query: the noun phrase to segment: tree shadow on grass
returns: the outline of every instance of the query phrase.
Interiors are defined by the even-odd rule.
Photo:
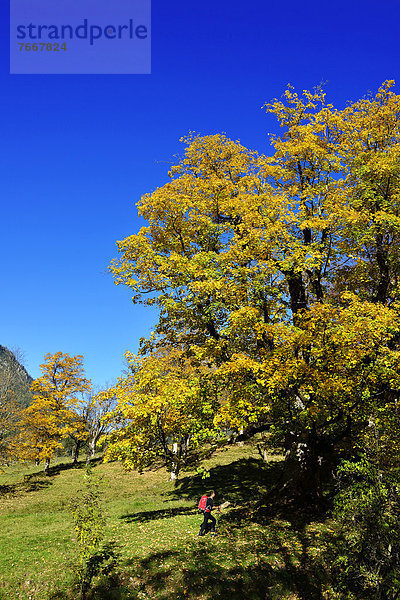
[[[267,463],[261,459],[249,458],[243,458],[226,465],[220,465],[213,468],[209,471],[210,477],[203,479],[200,475],[184,477],[177,481],[174,490],[169,494],[176,497],[189,499],[195,502],[205,491],[215,489],[217,502],[227,500],[236,505],[247,505],[252,502],[259,501],[266,496],[271,488],[280,478],[282,471],[282,461]]]
[[[189,514],[194,512],[194,507],[176,507],[174,508],[165,509],[150,511],[144,511],[120,516],[120,519],[125,521],[126,523],[137,522],[146,522],[161,519],[169,518],[173,517],[177,515]]]
[[[243,458],[226,465],[220,465],[210,469],[208,479],[203,479],[200,475],[183,477],[176,482],[174,490],[167,494],[174,499],[183,499],[192,500],[195,508],[201,495],[212,489],[216,490],[216,505],[228,500],[236,510],[230,510],[226,515],[232,526],[241,526],[248,519],[253,523],[266,524],[278,516],[291,522],[294,528],[301,529],[310,522],[324,520],[326,515],[327,504],[322,501],[318,505],[310,503],[301,498],[294,498],[289,489],[282,491],[284,480],[284,460],[279,460],[267,463],[261,459],[253,458]]]
[[[53,483],[52,478],[60,474],[61,472],[72,469],[82,469],[86,468],[86,461],[81,461],[75,464],[71,462],[58,464],[50,467],[46,474],[43,470],[28,474],[23,476],[23,481],[18,482],[11,484],[0,485],[0,496],[11,496],[15,497],[26,493],[38,491],[50,487]],[[101,462],[101,458],[96,458],[91,460],[91,466],[95,466]]]
[[[91,589],[87,593],[86,600],[138,600],[137,594],[131,590],[121,582],[119,577],[115,575],[107,575],[109,576],[102,577],[92,585]],[[58,590],[50,594],[49,600],[79,600],[80,596],[79,590],[72,586],[70,589]]]
[[[285,536],[278,530],[265,537],[261,535],[254,539],[250,536],[247,547],[235,536],[230,536],[221,543],[221,539],[216,540],[201,538],[183,550],[172,550],[154,553],[139,562],[131,565],[135,575],[133,579],[137,592],[143,594],[142,598],[156,598],[160,600],[180,599],[196,600],[200,598],[204,600],[276,600],[286,597],[297,598],[303,600],[322,600],[321,584],[314,572],[286,547]]]
[[[217,489],[217,500],[227,499],[232,503],[231,508],[219,517],[218,530],[220,534],[215,540],[208,536],[185,540],[181,548],[155,552],[144,558],[138,558],[121,566],[122,580],[139,598],[156,598],[160,600],[244,600],[276,600],[286,597],[296,598],[300,600],[323,600],[322,588],[327,576],[312,556],[313,534],[307,531],[307,526],[314,518],[313,511],[294,504],[275,490],[279,489],[282,472],[282,463],[266,463],[260,459],[249,458],[238,460],[228,465],[217,466],[211,469],[209,478],[204,479],[199,475],[178,480],[173,491],[168,494],[170,500],[184,499],[193,501],[193,507],[183,507],[138,513],[121,517],[128,522],[167,518],[192,512],[195,508],[199,497],[208,489]]]
[[[33,474],[24,476],[24,480],[22,482],[18,482],[14,484],[4,485],[0,485],[0,496],[10,496],[15,497],[31,492],[39,491],[39,490],[47,488],[53,484],[44,474],[40,473],[35,473]]]
[[[153,511],[145,511],[124,515],[120,518],[128,523],[133,522],[145,522],[173,517],[179,515],[197,513],[197,501],[206,490],[213,488],[217,489],[217,502],[228,500],[234,505],[245,505],[247,511],[250,504],[264,497],[273,481],[279,477],[281,467],[278,463],[266,464],[263,460],[251,459],[241,459],[228,465],[217,466],[210,470],[210,477],[205,480],[199,475],[185,477],[177,481],[174,490],[168,493],[169,498],[164,502],[171,502],[171,495],[174,500],[180,499],[193,500],[193,506],[167,508]]]
[[[324,570],[314,559],[312,554],[313,534],[307,533],[307,525],[316,520],[315,509],[294,502],[291,498],[279,493],[282,470],[282,462],[266,463],[260,459],[249,458],[238,460],[228,465],[221,465],[210,469],[210,478],[204,479],[199,475],[178,480],[173,491],[167,494],[177,499],[193,500],[195,506],[198,499],[206,490],[216,489],[218,501],[229,500],[233,506],[219,517],[219,530],[222,535],[214,540],[207,536],[195,541],[189,539],[186,548],[154,553],[143,559],[135,567],[135,588],[146,597],[155,597],[159,600],[179,599],[226,600],[277,600],[288,595],[303,600],[322,600],[322,586],[327,577]],[[125,519],[139,521],[185,514],[194,510],[190,508],[179,508],[126,515]]]
[[[99,582],[91,591],[90,600],[146,600],[152,598],[160,600],[279,600],[286,598],[301,600],[322,600],[324,587],[328,579],[328,573],[314,553],[317,538],[307,526],[313,519],[312,512],[274,491],[274,486],[280,479],[281,467],[279,463],[268,464],[256,459],[241,459],[229,465],[214,467],[210,472],[210,478],[204,480],[199,476],[182,478],[171,493],[175,498],[197,500],[205,488],[215,488],[232,502],[232,507],[220,516],[218,530],[220,534],[214,539],[209,536],[182,539],[181,547],[151,552],[147,556],[128,559],[118,565],[119,583],[117,587],[112,579]],[[127,522],[156,520],[187,514],[194,511],[194,507],[177,507],[126,515],[120,518]]]
[[[79,461],[77,463],[71,462],[65,462],[50,466],[48,472],[47,476],[54,476],[60,474],[61,472],[73,469],[85,469],[89,466],[94,467],[101,463],[102,459],[103,458],[99,457],[90,460],[90,464],[88,465],[85,460]]]
[[[154,553],[140,562],[140,566],[135,566],[135,583],[137,591],[147,595],[143,597],[155,597],[159,600],[181,599],[185,598],[194,599],[199,598],[237,600],[257,598],[265,599],[265,582],[271,569],[267,565],[263,571],[262,582],[254,577],[254,570],[250,568],[245,569],[239,566],[227,568],[217,563],[213,557],[213,552],[210,544],[201,539],[199,546],[183,556],[181,552],[172,550]]]

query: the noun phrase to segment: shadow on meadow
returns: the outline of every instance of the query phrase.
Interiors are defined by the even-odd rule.
[[[86,469],[88,466],[94,467],[101,463],[102,461],[101,457],[97,457],[90,460],[89,466],[85,459],[77,462],[78,463],[70,462],[65,462],[57,464],[50,466],[47,477],[49,477],[57,475],[64,471],[67,471],[73,469]]]
[[[261,459],[251,458],[243,458],[226,465],[219,465],[209,470],[209,477],[203,479],[201,475],[183,477],[176,482],[175,489],[169,493],[177,498],[191,499],[195,504],[202,494],[213,488],[216,492],[216,502],[230,501],[234,505],[247,505],[256,501],[261,501],[278,482],[282,474],[282,461],[267,463]]]
[[[193,513],[194,510],[193,507],[177,507],[173,508],[150,511],[143,511],[125,515],[123,515],[119,518],[127,523],[138,522],[142,522],[140,523],[161,519],[170,518],[178,515],[189,514]]]
[[[228,465],[216,466],[210,470],[210,477],[205,480],[200,476],[184,477],[177,482],[167,501],[182,499],[193,500],[193,507],[177,507],[130,514],[121,517],[126,523],[150,521],[188,514],[194,511],[196,502],[205,489],[215,488],[220,496],[230,500],[232,506],[218,517],[218,535],[215,539],[208,535],[201,538],[190,536],[182,538],[181,547],[154,551],[145,556],[119,560],[115,573],[96,582],[88,596],[89,600],[280,600],[284,598],[294,600],[324,600],[323,590],[329,578],[329,574],[317,552],[321,545],[315,513],[280,494],[282,466],[279,462],[268,463],[252,458],[238,460]],[[53,600],[74,597],[60,594],[53,596]]]
[[[11,484],[0,485],[0,496],[9,496],[16,497],[25,494],[25,493],[38,491],[42,489],[47,488],[53,484],[50,479],[43,473],[33,473],[35,474],[25,475],[23,481]]]
[[[312,510],[296,504],[279,493],[283,464],[279,462],[266,463],[260,459],[247,458],[238,460],[228,465],[217,466],[211,469],[209,478],[203,479],[199,476],[182,478],[178,480],[173,491],[168,494],[176,499],[193,500],[193,508],[178,508],[125,515],[125,520],[151,520],[188,513],[194,510],[199,497],[208,489],[216,489],[218,500],[229,500],[232,506],[218,517],[218,535],[216,539],[206,536],[202,538],[189,538],[181,548],[155,552],[142,559],[136,559],[122,567],[122,578],[130,589],[136,592],[138,598],[155,598],[159,600],[181,599],[198,600],[277,600],[283,598],[306,600],[323,600],[322,590],[328,576],[314,552],[317,538],[307,527],[316,517]]]
[[[135,588],[140,598],[157,598],[157,600],[183,599],[196,600],[277,600],[286,597],[308,600],[322,600],[323,571],[316,571],[308,552],[309,542],[307,536],[301,532],[287,531],[286,526],[274,525],[269,528],[267,534],[250,532],[245,536],[236,536],[226,531],[218,539],[202,538],[187,545],[185,550],[173,550],[154,553],[137,563],[131,565],[134,576]]]
[[[102,578],[92,586],[92,587],[87,593],[86,600],[138,600],[138,595],[122,584],[117,576],[111,575]],[[51,594],[48,600],[79,600],[80,596],[77,588],[72,587],[70,590],[60,590]]]
[[[274,522],[267,528],[258,531],[241,529],[241,534],[221,525],[221,536],[215,539],[209,537],[189,539],[183,548],[154,552],[144,558],[129,559],[118,565],[118,573],[103,578],[94,585],[87,596],[87,600],[278,600],[285,598],[295,600],[323,600],[322,588],[326,578],[323,570],[317,567],[309,552],[310,540],[306,532],[297,530],[287,523]],[[51,600],[72,600],[77,598],[71,591],[52,595]]]
[[[250,458],[238,460],[228,465],[216,466],[210,470],[210,478],[202,479],[201,475],[184,477],[176,482],[174,490],[167,493],[168,497],[165,501],[166,503],[172,500],[192,500],[193,506],[167,508],[158,510],[137,512],[121,516],[120,519],[128,523],[135,522],[145,522],[198,512],[197,505],[200,496],[213,487],[217,490],[217,501],[222,502],[228,500],[233,505],[246,505],[262,499],[279,476],[281,472],[281,467],[279,463],[266,464],[264,461]]]
[[[263,525],[269,523],[272,519],[278,517],[290,521],[294,528],[301,529],[310,522],[324,520],[329,503],[321,501],[319,505],[312,504],[305,499],[291,496],[290,490],[284,490],[284,460],[278,460],[267,463],[261,459],[253,458],[243,458],[226,465],[216,466],[209,471],[210,476],[204,480],[201,475],[184,477],[177,481],[174,489],[168,495],[178,499],[192,500],[195,508],[201,495],[212,489],[216,490],[216,504],[229,501],[235,510],[231,510],[223,517],[230,522],[231,527],[239,526],[247,520]]]
[[[16,497],[26,493],[38,491],[50,487],[53,483],[53,478],[64,471],[75,469],[85,469],[87,466],[86,461],[82,460],[75,464],[72,462],[59,463],[50,467],[46,474],[43,469],[23,476],[23,480],[12,484],[8,484],[0,485],[0,496],[9,496]],[[90,465],[93,467],[101,462],[101,458],[95,458],[90,461]]]

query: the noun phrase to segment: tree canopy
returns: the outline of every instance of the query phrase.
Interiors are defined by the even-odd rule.
[[[282,127],[282,135],[271,137],[272,156],[260,154],[221,134],[185,137],[186,150],[182,160],[171,168],[168,183],[143,197],[138,204],[139,215],[147,220],[146,227],[118,243],[120,256],[110,267],[117,283],[126,285],[133,291],[133,301],[158,306],[160,314],[155,337],[143,347],[178,346],[209,366],[227,394],[215,412],[215,421],[240,428],[267,421],[288,450],[303,446],[303,471],[316,474],[337,446],[359,434],[375,406],[394,406],[398,399],[399,358],[400,96],[393,92],[394,81],[386,81],[377,92],[339,110],[328,104],[321,89],[299,95],[289,86],[282,99],[264,105]]]
[[[77,443],[86,437],[85,422],[82,416],[81,405],[83,401],[83,394],[91,389],[91,384],[84,374],[82,356],[71,356],[66,353],[58,352],[53,355],[49,354],[45,355],[45,361],[41,366],[42,376],[34,381],[31,386],[33,401],[21,414],[21,418],[18,425],[20,433],[16,441],[16,452],[22,458],[39,461],[44,460],[47,468],[54,453],[62,447],[62,441],[69,436]]]
[[[129,372],[126,377],[121,377],[113,390],[117,403],[116,409],[108,418],[118,425],[108,436],[109,444],[105,456],[106,460],[118,459],[122,460],[126,468],[142,468],[149,465],[160,456],[170,469],[172,480],[178,476],[181,466],[186,464],[192,452],[205,440],[212,430],[216,400],[215,391],[212,385],[206,385],[207,370],[188,357],[178,348],[161,348],[145,356],[137,356],[127,353]]]

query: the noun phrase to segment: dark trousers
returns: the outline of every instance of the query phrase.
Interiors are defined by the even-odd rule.
[[[214,516],[209,512],[205,511],[204,514],[204,519],[201,525],[199,535],[202,536],[207,532],[208,521],[210,521],[211,525],[210,529],[214,534],[215,530],[216,520]]]

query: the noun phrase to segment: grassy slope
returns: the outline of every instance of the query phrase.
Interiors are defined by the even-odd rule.
[[[92,598],[106,599],[208,600],[271,599],[317,599],[327,597],[323,591],[325,577],[318,558],[324,544],[323,539],[329,532],[326,524],[314,522],[291,507],[275,501],[261,511],[257,509],[257,501],[263,498],[279,475],[279,457],[272,457],[269,465],[261,461],[253,444],[219,450],[206,464],[212,476],[204,480],[192,473],[183,473],[176,485],[168,481],[167,473],[162,469],[141,474],[124,472],[119,464],[98,464],[94,470],[103,476],[103,503],[108,516],[106,539],[116,541],[120,555],[118,566],[120,581],[117,590],[111,581],[99,583]],[[9,600],[47,600],[56,589],[67,590],[72,580],[67,565],[74,549],[72,525],[67,503],[83,482],[84,464],[79,468],[58,464],[46,478],[36,468],[8,470],[0,476],[0,597]],[[219,536],[215,539],[197,537],[201,517],[195,509],[199,496],[213,486],[218,491],[217,497],[228,499],[233,503],[219,518]],[[53,598],[68,597],[61,592]]]

